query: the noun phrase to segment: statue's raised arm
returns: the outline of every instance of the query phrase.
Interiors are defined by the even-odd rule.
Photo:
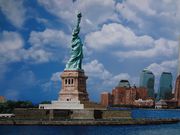
[[[82,16],[80,12],[77,15],[77,23],[74,29],[72,34],[71,47],[71,56],[68,62],[67,62],[65,70],[82,70],[82,66],[80,65],[82,65],[83,53],[83,49],[82,47],[83,45],[79,36],[78,35],[80,31],[80,26],[81,18]]]
[[[79,27],[79,23],[80,25],[82,15],[80,11],[77,15],[78,20],[77,23],[77,27]]]
[[[78,36],[78,35],[80,31],[80,24],[82,15],[80,11],[77,15],[77,23],[74,29],[73,30],[72,36]]]

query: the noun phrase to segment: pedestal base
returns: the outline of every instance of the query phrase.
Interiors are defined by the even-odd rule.
[[[57,101],[52,101],[51,104],[40,104],[39,107],[41,109],[70,109],[68,110],[77,109],[84,109],[85,107],[84,101],[85,102],[89,102],[88,94],[86,88],[86,81],[88,77],[85,74],[83,70],[65,70],[61,75],[62,83],[61,90],[59,93],[59,97]]]
[[[39,109],[71,109],[69,110],[78,109],[84,109],[84,104],[81,104],[80,101],[52,101],[51,104],[41,104],[39,105]]]

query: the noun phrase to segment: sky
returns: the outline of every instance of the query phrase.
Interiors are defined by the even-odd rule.
[[[142,70],[146,68],[154,73],[156,79],[155,84],[155,89],[157,92],[160,76],[162,72],[171,72],[173,75],[173,84],[175,80],[177,72],[178,44],[180,33],[180,0],[89,0],[0,0],[0,94],[11,100],[30,100],[36,103],[49,100],[57,100],[59,92],[61,88],[61,82],[60,75],[63,71],[66,63],[70,56],[70,43],[72,30],[76,22],[76,12],[82,11],[82,18],[80,36],[83,43],[84,54],[83,67],[88,78],[87,83],[87,89],[90,100],[100,102],[100,93],[104,91],[110,92],[118,83],[122,79],[128,79],[132,85],[139,86],[139,77]]]

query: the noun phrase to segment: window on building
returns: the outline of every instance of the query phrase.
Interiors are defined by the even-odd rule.
[[[68,84],[72,83],[71,82],[69,78],[68,80]]]
[[[73,79],[71,79],[71,84],[73,84]]]

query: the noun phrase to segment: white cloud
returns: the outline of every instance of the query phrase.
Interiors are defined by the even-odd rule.
[[[35,48],[33,47],[27,50],[24,50],[23,56],[24,60],[28,62],[29,63],[37,63],[35,64],[41,63],[45,63],[51,61],[53,61],[53,56],[52,52],[50,52],[43,49],[45,48]]]
[[[26,10],[23,4],[23,0],[0,0],[0,8],[1,10],[7,18],[14,26],[18,27],[22,27],[23,24],[26,18]]]
[[[46,29],[45,30],[41,32],[33,31],[30,33],[29,42],[30,42],[32,46],[37,46],[35,47],[42,46],[42,47],[45,46],[57,47],[60,46],[67,47],[69,45],[71,38],[70,36],[66,34],[62,31],[61,30],[49,29],[48,28]]]
[[[115,75],[114,75],[104,67],[104,65],[97,60],[94,60],[90,62],[85,64],[84,66],[83,64],[83,67],[88,76],[91,81],[91,85],[96,85],[98,81],[99,84],[101,84],[101,86],[99,86],[101,90],[104,89],[111,87],[113,87],[122,79],[130,79],[130,77],[128,73],[122,73]],[[100,80],[100,83],[99,82]]]
[[[177,64],[178,64],[177,60],[167,60],[169,61],[164,61],[160,63],[154,63],[150,64],[147,68],[148,70],[152,71],[155,76],[155,90],[157,91],[159,89],[159,85],[160,77],[163,71],[164,72],[171,72],[173,76],[174,80],[176,78],[176,74],[175,74],[177,70]],[[175,83],[173,80],[173,87]]]
[[[46,51],[43,47],[37,48],[39,47],[31,47],[27,49],[24,48],[24,41],[20,35],[16,32],[12,32],[4,31],[1,33],[0,34],[0,54],[1,58],[0,62],[3,64],[7,64],[9,63],[23,61],[23,60],[27,61],[27,60],[35,62],[33,63],[37,63],[48,62],[50,59],[51,61],[51,52]]]
[[[42,63],[46,62],[58,60],[56,59],[60,57],[57,56],[60,55],[59,51],[62,49],[70,47],[70,43],[71,37],[63,32],[64,31],[59,30],[49,29],[45,29],[44,31],[40,32],[33,31],[30,33],[29,42],[32,46],[28,49],[28,51],[25,55],[25,59],[28,60],[30,60],[36,63]]]
[[[1,66],[0,67],[1,69],[0,74],[3,76],[7,71],[8,64],[15,62],[26,61],[24,62],[33,63],[43,63],[56,60],[59,59],[58,55],[60,55],[59,51],[63,48],[68,47],[69,47],[70,36],[61,31],[51,29],[47,29],[42,32],[38,32],[32,31],[30,35],[29,41],[32,45],[28,48],[24,48],[24,41],[20,34],[16,32],[4,31],[3,30],[0,34],[0,58],[1,56],[0,62]]]
[[[114,76],[108,80],[105,81],[104,84],[109,85],[112,87],[118,86],[116,85],[118,84],[120,80],[128,80],[132,82],[134,80],[130,80],[131,77],[130,76],[128,73],[121,73],[119,74]]]
[[[151,48],[150,49],[138,50],[134,49],[136,50],[123,51],[119,51],[115,52],[115,55],[121,58],[152,58],[165,56],[166,57],[171,57],[176,54],[177,54],[178,46],[176,41],[167,40],[162,38],[161,39],[155,40],[154,39],[153,45],[155,45]]]
[[[89,0],[83,1],[85,0],[79,0],[74,3],[70,0],[65,1],[63,0],[45,0],[47,1],[42,0],[38,0],[39,4],[43,6],[51,13],[67,21],[69,25],[74,23],[75,13],[78,9],[79,10],[82,12],[83,16],[82,24],[81,26],[83,31],[91,31],[95,29],[97,29],[98,25],[109,20],[118,20],[116,15],[114,11],[115,3],[115,1],[113,0]]]
[[[93,32],[87,35],[86,36],[85,41],[89,47],[90,47],[97,50],[101,50],[106,49],[115,46],[123,47],[121,46],[130,47],[134,47],[139,48],[150,47],[153,45],[153,41],[152,37],[146,35],[140,36],[136,36],[134,32],[131,29],[120,24],[114,23],[110,23],[112,24],[104,24],[101,30],[99,31]]]
[[[122,3],[117,3],[116,8],[117,12],[122,16],[122,18],[134,23],[138,26],[139,26],[141,32],[146,33],[150,33],[159,37],[166,37],[174,39],[177,39],[180,33],[180,29],[179,25],[180,21],[180,1],[166,0],[161,0],[157,1],[153,0],[135,0],[137,1],[131,0],[127,0]],[[154,33],[151,31],[153,30],[157,31]]]
[[[62,72],[55,72],[57,73],[53,73],[50,80],[54,82],[60,81],[60,79],[61,81],[60,76]]]
[[[137,36],[131,29],[120,24],[114,23],[110,23],[112,24],[104,24],[101,30],[87,34],[85,38],[85,41],[88,47],[98,51],[102,51],[110,49],[116,50],[111,53],[120,58],[153,58],[159,56],[163,56],[170,57],[177,53],[177,42],[172,40],[168,40],[164,38],[154,39],[150,36],[146,35],[141,35]]]
[[[22,38],[18,33],[14,32],[13,32],[4,31],[0,33],[0,79],[3,79],[4,75],[10,70],[9,65],[9,64],[13,62],[17,62],[22,60],[21,52],[23,48],[24,42]]]
[[[162,72],[171,72],[175,70],[176,70],[177,66],[177,60],[173,60],[169,61],[164,61],[158,64],[159,63],[153,63],[148,66],[147,69],[153,72],[156,76],[160,76]]]
[[[135,1],[131,0],[129,0],[126,2],[130,4],[131,5],[132,5],[138,10],[145,13],[145,14],[150,15],[155,15],[156,13],[156,11],[151,8],[150,5],[150,1],[148,0],[139,0]]]
[[[0,33],[0,58],[1,56],[0,62],[2,63],[6,63],[20,61],[21,59],[20,52],[23,47],[24,43],[24,42],[22,38],[18,33],[14,32],[2,31],[4,32]]]
[[[138,18],[137,13],[132,10],[129,9],[131,8],[126,5],[123,4],[125,3],[118,3],[116,6],[116,8],[117,12],[121,13],[122,17],[128,20],[128,21],[132,21],[132,20],[138,24],[138,26],[141,26],[143,24],[143,20],[139,17]]]
[[[43,84],[41,86],[44,92],[47,92],[51,91],[55,89],[55,90],[59,90],[60,88],[61,79],[60,76],[62,72],[56,72],[52,74],[50,80]]]
[[[111,73],[104,68],[103,64],[100,63],[96,60],[94,60],[89,63],[85,63],[87,64],[83,65],[83,67],[85,71],[88,75],[88,76],[93,77],[99,78],[105,80],[111,77],[112,77]]]

